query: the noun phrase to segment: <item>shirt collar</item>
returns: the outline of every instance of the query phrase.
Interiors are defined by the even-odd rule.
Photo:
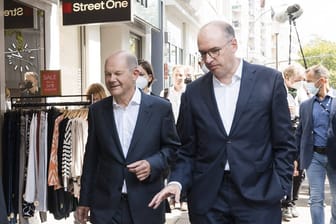
[[[331,87],[326,95],[327,98],[331,97],[332,98],[336,98],[336,93],[334,89],[332,88]],[[313,96],[314,100],[318,100],[319,102],[319,99],[317,95],[315,95]]]
[[[135,92],[134,92],[133,96],[128,105],[140,105],[141,99],[141,93],[139,89],[137,88],[135,88]],[[117,103],[113,97],[113,106],[116,107],[120,107],[119,103],[118,105]]]
[[[236,83],[234,82],[241,80],[243,67],[243,61],[241,58],[240,61],[239,65],[234,74],[232,77],[232,83]],[[221,86],[225,84],[222,83],[213,75],[213,80],[214,86]]]

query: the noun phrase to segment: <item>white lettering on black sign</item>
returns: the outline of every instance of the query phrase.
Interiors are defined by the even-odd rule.
[[[73,12],[79,12],[92,11],[96,11],[110,9],[116,9],[127,8],[128,6],[128,1],[121,1],[107,0],[106,2],[102,1],[98,3],[85,3],[77,2],[73,3]]]
[[[16,8],[12,9],[4,10],[4,16],[21,16],[25,15],[23,13],[23,8],[21,7]]]

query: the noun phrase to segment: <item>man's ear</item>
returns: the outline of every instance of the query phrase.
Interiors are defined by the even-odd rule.
[[[136,80],[140,74],[140,70],[137,68],[136,67],[133,71],[134,80]]]

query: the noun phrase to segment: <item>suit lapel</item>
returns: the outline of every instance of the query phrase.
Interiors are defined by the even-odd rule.
[[[233,133],[235,129],[236,128],[241,115],[244,110],[251,95],[251,92],[255,83],[255,70],[253,70],[249,64],[244,61],[243,62],[243,66],[241,80],[239,93],[234,116],[232,123],[231,129],[230,133]]]
[[[121,161],[125,160],[122,149],[119,136],[117,131],[114,114],[113,107],[113,102],[112,97],[108,97],[111,99],[104,102],[106,102],[103,109],[104,119],[108,125],[108,127],[111,127],[112,132],[112,136],[115,142],[115,144],[117,147],[116,154],[121,160]],[[114,150],[113,148],[112,150]]]
[[[309,99],[309,104],[306,105],[308,106],[307,110],[304,110],[308,112],[306,112],[306,116],[308,119],[308,121],[307,121],[310,127],[312,127],[313,130],[313,109],[314,105],[315,97],[311,97],[313,98]]]
[[[128,152],[126,157],[133,151],[136,145],[139,140],[143,135],[146,127],[151,116],[151,111],[150,109],[151,105],[148,99],[148,96],[142,92],[141,93],[141,101],[139,109],[139,111],[135,127],[131,141]]]
[[[331,93],[332,91],[331,95],[332,99],[331,108],[331,115],[335,114],[336,110],[336,99],[335,101],[336,97],[336,91],[333,89],[331,89]]]
[[[219,127],[222,132],[227,136],[227,134],[223,124],[223,122],[220,115],[217,104],[214,92],[213,79],[213,75],[210,73],[208,73],[205,78],[205,80],[203,83],[201,91],[204,95],[205,102],[208,106],[209,109],[212,116],[215,120],[217,122],[215,122]]]

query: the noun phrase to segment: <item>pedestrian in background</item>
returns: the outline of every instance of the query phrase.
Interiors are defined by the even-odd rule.
[[[173,67],[172,72],[173,85],[161,91],[160,96],[165,98],[169,100],[171,102],[173,110],[175,121],[177,121],[180,106],[182,93],[184,92],[186,87],[185,80],[186,77],[185,72],[185,67],[182,65],[177,65]]]
[[[189,84],[182,98],[180,113],[177,125],[182,145],[177,155],[177,159],[171,173],[170,181],[167,186],[154,197],[149,206],[156,208],[166,197],[173,196],[179,199],[181,190],[188,192],[188,205],[190,221],[194,224],[218,224],[241,223],[257,224],[264,223],[281,224],[281,209],[280,200],[291,191],[291,186],[293,170],[293,162],[296,151],[292,132],[284,82],[280,72],[264,66],[251,64],[235,56],[238,46],[233,27],[224,21],[212,21],[201,28],[198,35],[198,48],[202,58],[210,72]]]
[[[22,92],[21,91],[21,96],[39,96],[40,94],[39,81],[38,74],[35,72],[29,71],[24,74],[24,82],[22,83],[20,83],[20,88]]]
[[[191,83],[195,78],[194,69],[191,65],[186,65],[184,66],[185,68],[185,78],[184,83],[187,84]]]
[[[300,105],[299,124],[296,133],[297,148],[299,149],[300,169],[306,169],[306,173],[308,180],[310,192],[310,196],[309,201],[312,224],[325,224],[324,207],[325,183],[326,176],[328,177],[331,194],[331,217],[330,224],[336,224],[336,152],[335,154],[336,142],[332,124],[330,123],[335,116],[336,111],[335,90],[330,87],[329,81],[330,75],[328,70],[323,65],[316,65],[307,69],[306,74],[306,88],[313,97],[305,101]]]
[[[86,95],[90,95],[92,98],[92,103],[98,102],[100,100],[107,97],[107,95],[105,89],[103,85],[99,83],[92,83],[88,88],[86,92]]]
[[[136,81],[136,86],[142,90],[146,93],[151,95],[155,95],[155,94],[151,92],[151,86],[155,78],[152,66],[149,61],[144,60],[140,60],[138,61],[139,67],[139,75]]]
[[[169,167],[174,154],[180,143],[176,130],[171,105],[168,101],[155,96],[151,96],[140,91],[135,84],[139,74],[137,58],[133,55],[125,51],[116,51],[105,60],[105,82],[111,96],[103,99],[89,107],[88,124],[88,136],[84,159],[79,204],[76,213],[76,220],[82,223],[90,222],[96,224],[105,224],[109,223],[118,224],[163,224],[165,220],[165,208],[161,205],[156,211],[147,206],[151,199],[164,185],[164,174]]]
[[[293,135],[297,129],[299,118],[299,108],[300,104],[299,101],[303,98],[299,95],[301,90],[306,91],[304,88],[304,84],[305,76],[303,67],[300,65],[293,64],[286,67],[283,71],[283,75],[287,92],[287,99],[290,113]],[[300,187],[304,179],[304,175],[303,170],[299,168],[299,159],[298,153],[294,162],[293,183],[292,191],[290,192],[282,202],[282,218],[284,221],[288,221],[292,218],[298,217],[299,215],[298,210],[297,212],[295,201],[298,200],[298,196]],[[306,92],[305,94],[306,98],[309,98]]]

